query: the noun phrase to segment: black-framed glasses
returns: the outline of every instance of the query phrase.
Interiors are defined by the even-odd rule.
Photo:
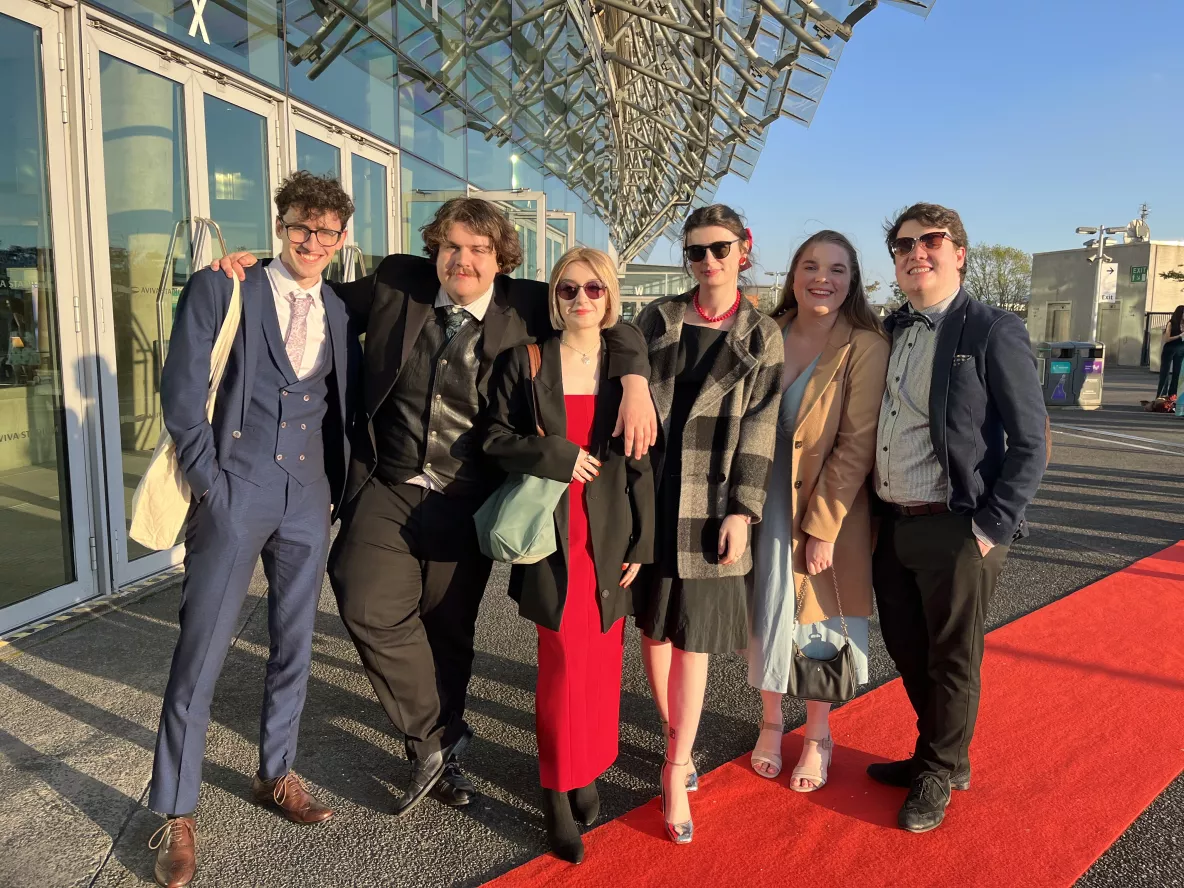
[[[923,234],[916,238],[912,237],[898,237],[891,243],[890,252],[894,257],[903,257],[912,253],[919,241],[927,250],[935,250],[939,249],[943,241],[947,239],[957,247],[957,243],[949,233],[944,231],[936,231]]]
[[[705,245],[696,244],[684,246],[684,253],[690,262],[700,262],[705,259],[708,251],[718,260],[722,260],[730,254],[733,244],[738,243],[741,239],[737,238],[732,240],[715,242]]]
[[[287,233],[288,239],[295,244],[303,244],[314,234],[319,244],[326,247],[335,246],[341,239],[343,232],[329,228],[311,229],[305,225],[285,223],[281,218],[280,223]]]
[[[607,295],[608,291],[607,285],[597,280],[588,281],[582,285],[564,279],[556,285],[555,290],[557,296],[566,301],[570,301],[576,299],[581,289],[585,292],[589,299],[597,300]]]

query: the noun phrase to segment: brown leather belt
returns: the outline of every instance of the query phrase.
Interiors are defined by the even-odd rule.
[[[926,503],[922,504],[909,506],[903,505],[891,504],[893,511],[899,515],[908,516],[915,516],[934,515],[946,513],[950,511],[948,505],[944,503]]]

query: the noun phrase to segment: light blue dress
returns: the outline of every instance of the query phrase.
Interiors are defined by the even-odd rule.
[[[818,362],[817,357],[784,392],[781,400],[774,460],[762,521],[754,527],[754,565],[749,586],[751,627],[748,651],[750,684],[759,689],[786,694],[790,662],[791,639],[795,639],[806,656],[823,659],[834,656],[844,641],[839,616],[811,624],[794,626],[795,590],[802,579],[793,575],[791,555],[792,537],[791,482],[797,416],[807,384]],[[846,621],[859,683],[867,683],[869,618],[846,616]]]

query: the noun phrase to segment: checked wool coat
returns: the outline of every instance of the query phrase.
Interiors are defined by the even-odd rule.
[[[741,559],[732,565],[719,564],[718,537],[721,521],[731,513],[747,516],[757,523],[761,518],[775,446],[783,359],[782,335],[776,323],[758,310],[744,298],[708,378],[695,401],[683,433],[678,529],[678,574],[682,579],[705,579],[748,574],[752,565],[750,544]],[[662,431],[654,464],[655,478],[660,478],[664,443],[669,437],[679,343],[686,311],[694,291],[654,301],[643,310],[636,321],[648,345],[651,390]]]

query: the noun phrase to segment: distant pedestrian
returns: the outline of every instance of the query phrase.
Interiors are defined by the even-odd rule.
[[[867,682],[869,619],[872,611],[871,526],[867,480],[875,459],[877,422],[884,390],[889,347],[882,325],[868,303],[854,245],[838,231],[820,231],[806,240],[793,257],[779,308],[773,314],[783,332],[785,361],[775,455],[763,521],[755,527],[750,607],[749,682],[761,691],[764,716],[759,737],[750,762],[760,775],[774,779],[781,772],[782,697],[786,693],[795,641],[803,655],[824,660],[835,656],[846,640],[854,653],[858,682]],[[832,747],[829,725],[830,703],[809,701],[802,754],[789,780],[792,791],[815,791],[827,783]]]
[[[542,343],[536,377],[531,381],[531,357],[526,345],[504,354],[491,379],[489,428],[483,450],[492,465],[501,470],[570,482],[554,514],[559,549],[540,562],[512,567],[508,593],[518,602],[520,614],[536,624],[538,637],[538,674],[535,700],[537,741],[546,830],[553,849],[559,858],[578,864],[585,850],[575,820],[591,826],[600,808],[596,779],[617,759],[625,615],[633,613],[633,582],[641,565],[653,557],[654,489],[648,456],[626,457],[623,438],[611,436],[622,398],[622,383],[605,372],[617,341],[602,335],[620,316],[620,293],[616,270],[608,254],[580,247],[560,258],[554,268],[549,295],[552,323],[561,334]]]
[[[893,342],[877,437],[874,488],[884,508],[873,563],[873,581],[883,635],[917,716],[918,735],[913,756],[902,761],[869,765],[868,774],[882,782],[911,789],[897,819],[901,828],[920,833],[941,825],[952,788],[967,789],[970,781],[969,750],[979,703],[985,615],[1011,542],[1026,533],[1023,514],[1037,491],[1046,463],[1046,411],[1026,328],[1017,316],[972,299],[962,286],[969,238],[957,212],[934,204],[917,204],[904,211],[887,229],[887,245],[908,304],[890,315],[885,324]]]
[[[1178,305],[1172,313],[1168,323],[1164,327],[1161,336],[1161,349],[1160,368],[1156,398],[1171,398],[1177,396],[1182,363],[1184,363],[1184,305]]]

